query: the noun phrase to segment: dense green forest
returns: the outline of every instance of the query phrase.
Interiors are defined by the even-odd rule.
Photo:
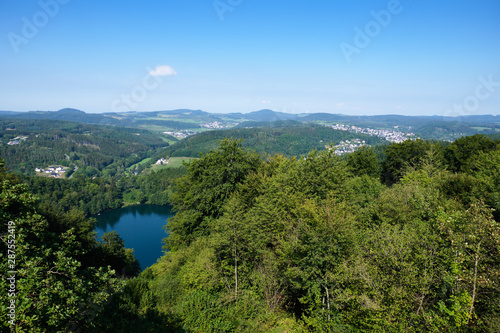
[[[19,175],[20,179],[28,185],[33,194],[37,195],[41,200],[64,211],[75,209],[82,211],[86,216],[91,216],[106,210],[120,208],[124,206],[138,204],[147,204],[166,205],[170,204],[170,197],[174,180],[183,175],[187,169],[182,168],[171,168],[142,174],[137,176],[119,177],[86,177],[79,175],[70,180]]]
[[[107,176],[123,175],[128,167],[151,155],[158,150],[168,146],[167,140],[176,140],[173,138],[139,129],[123,128],[81,124],[54,120],[23,120],[4,118],[0,118],[0,155],[5,159],[6,167],[12,171],[34,175],[36,167],[43,168],[53,164],[68,166],[76,175],[81,174],[87,177],[102,175]],[[17,144],[10,144],[14,138],[21,138]]]
[[[117,234],[107,234],[107,240],[98,242],[91,232],[93,222],[77,211],[51,204],[62,198],[43,198],[37,203],[30,191],[40,185],[19,183],[3,170],[1,195],[2,255],[7,256],[9,221],[13,221],[17,232],[18,278],[17,331],[59,332],[69,331],[109,332],[499,332],[500,325],[500,141],[479,135],[459,139],[450,144],[419,140],[360,150],[345,157],[336,156],[333,152],[313,150],[302,156],[271,155],[265,156],[245,148],[245,141],[226,139],[182,169],[152,173],[113,181],[98,178],[89,183],[83,178],[81,188],[94,187],[104,193],[129,188],[129,195],[139,196],[143,193],[162,193],[175,208],[177,214],[165,225],[170,235],[165,241],[166,255],[136,277],[120,277],[119,265],[135,273],[132,253],[124,249]],[[2,316],[6,317],[8,298],[2,293]],[[100,262],[97,253],[110,253],[116,256]],[[7,262],[2,260],[2,272],[8,272]],[[2,288],[7,289],[7,281],[3,277]]]
[[[28,184],[31,192],[39,197],[41,201],[57,207],[63,211],[74,209],[81,211],[87,216],[94,215],[105,210],[119,208],[126,205],[147,203],[164,205],[168,204],[173,180],[177,178],[185,172],[185,168],[143,172],[146,167],[137,163],[155,154],[165,156],[164,149],[169,145],[166,141],[174,138],[143,130],[135,129],[82,124],[55,120],[22,120],[4,118],[0,120],[0,157],[4,158],[7,169],[16,172],[23,183]],[[45,168],[50,165],[60,165],[68,167],[68,171],[63,178],[42,177],[35,174],[35,168]],[[21,138],[18,144],[12,145],[7,144],[16,138]]]
[[[185,330],[204,332],[259,331],[266,332],[274,330],[327,332],[331,331],[416,332],[497,332],[500,328],[500,255],[500,224],[496,211],[499,207],[500,155],[499,143],[482,136],[461,138],[448,146],[418,140],[388,145],[384,162],[380,164],[372,149],[363,149],[344,160],[328,152],[312,152],[303,158],[288,158],[278,155],[263,161],[254,153],[244,150],[238,141],[222,141],[220,148],[190,163],[187,174],[178,182],[172,198],[178,211],[166,226],[170,233],[165,245],[170,251],[158,263],[147,269],[137,279],[143,287],[139,305],[181,318]]]
[[[250,128],[238,128],[223,130],[203,132],[195,136],[189,137],[167,148],[165,153],[169,156],[175,156],[198,157],[200,153],[205,153],[217,149],[218,141],[230,137],[243,139],[243,147],[252,149],[262,156],[267,155],[272,156],[279,153],[290,157],[303,155],[314,149],[325,150],[325,145],[337,144],[341,141],[347,140],[358,139],[365,140],[367,144],[374,145],[387,144],[386,140],[368,135],[346,132],[319,125],[309,125],[293,121],[277,121],[266,125],[265,123],[248,123],[256,127]]]
[[[270,123],[278,121],[292,121],[311,124],[333,124],[337,123],[381,129],[389,129],[395,126],[414,132],[420,137],[427,139],[446,140],[453,140],[462,136],[478,134],[494,134],[500,131],[497,117],[493,115],[480,115],[457,117],[384,115],[370,116],[353,116],[341,114],[319,113],[292,114],[265,109],[246,113],[234,113],[222,114],[210,113],[200,110],[192,110],[184,109],[164,111],[138,112],[126,112],[95,114],[73,109],[63,109],[58,111],[42,111],[18,112],[0,111],[0,116],[22,119],[29,119],[62,120],[90,124],[109,125],[134,128],[153,129],[160,131],[180,131],[185,130],[198,131],[208,123],[217,122],[222,124],[224,128],[230,128],[238,124],[242,126],[265,126]]]
[[[30,193],[28,186],[20,182],[14,175],[6,173],[3,160],[0,160],[0,221],[1,227],[0,258],[1,280],[0,309],[2,332],[72,332],[91,331],[96,325],[93,320],[110,299],[124,290],[126,279],[139,274],[140,268],[133,255],[133,250],[124,248],[123,240],[115,232],[107,233],[100,240],[96,239],[93,219],[86,219],[82,213],[76,210],[62,211],[57,208],[39,200]],[[7,316],[15,312],[14,326],[8,322],[14,318]]]
[[[386,144],[385,140],[365,135],[357,135],[321,126],[303,124],[293,121],[266,123],[260,124],[261,128],[241,128],[229,130],[207,132],[179,141],[170,148],[164,135],[137,129],[82,124],[57,120],[24,120],[4,118],[0,120],[0,156],[4,158],[7,168],[18,173],[22,181],[30,186],[30,190],[42,200],[63,210],[78,209],[88,217],[106,210],[136,204],[169,204],[174,180],[185,172],[185,168],[167,168],[153,171],[151,167],[157,159],[172,156],[186,156],[197,157],[201,154],[217,148],[217,142],[225,137],[243,137],[247,146],[251,146],[262,156],[274,154],[280,152],[289,156],[304,154],[313,149],[325,150],[325,145],[335,142],[361,137],[371,144]],[[69,167],[64,177],[57,178],[43,177],[35,173],[35,168],[43,168],[51,165],[58,165]],[[54,116],[72,114],[69,110],[53,114]],[[6,144],[17,138],[18,144],[12,145]]]

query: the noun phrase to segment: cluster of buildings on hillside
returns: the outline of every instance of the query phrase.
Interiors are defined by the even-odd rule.
[[[174,137],[182,139],[187,137],[193,135],[197,134],[197,132],[191,131],[182,131],[176,132],[166,131],[168,132],[163,132],[163,134],[169,135]]]
[[[199,127],[213,130],[229,128],[233,127],[238,125],[240,123],[226,123],[226,124],[218,121],[214,121],[214,122],[199,124],[199,126]],[[184,130],[180,131],[167,131],[162,133],[168,135],[181,139],[187,138],[187,137],[198,134],[200,132],[187,130]],[[193,125],[193,128],[194,127],[198,126],[198,125]]]
[[[49,174],[50,178],[51,177],[57,178],[65,176],[66,170],[64,167],[58,166],[49,166],[49,167],[45,169],[39,168],[35,168],[35,172],[40,173]]]
[[[200,124],[200,127],[206,128],[217,129],[221,129],[225,127],[223,124],[217,121],[212,122],[203,124]]]
[[[224,124],[220,122],[216,121],[212,122],[203,124],[200,124],[200,127],[212,129],[220,129],[233,127],[238,125],[240,123],[234,123]]]
[[[24,141],[28,139],[28,136],[20,136],[15,138],[8,140],[10,141],[6,144],[9,145],[17,145],[22,141]]]
[[[170,157],[167,161],[165,158],[160,158],[162,159],[157,160],[155,164],[158,165],[165,165],[169,163],[170,159]]]
[[[368,146],[364,140],[358,139],[354,139],[352,140],[340,141],[339,145],[331,146],[325,145],[325,148],[329,150],[334,150],[335,155],[341,155],[351,153],[364,146]]]
[[[332,126],[333,129],[358,133],[366,134],[383,138],[387,140],[394,143],[400,143],[404,141],[409,140],[416,137],[414,133],[405,133],[395,130],[380,130],[368,128],[360,128],[360,127],[341,124],[337,124]],[[397,126],[394,127],[397,129]]]

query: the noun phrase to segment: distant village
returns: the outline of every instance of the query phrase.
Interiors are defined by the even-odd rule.
[[[216,121],[213,122],[205,123],[198,125],[202,128],[210,129],[214,130],[219,129],[230,128],[238,125],[238,123],[228,123],[226,124]],[[189,130],[184,130],[180,131],[167,131],[162,133],[168,135],[175,137],[179,139],[183,139],[188,137],[194,135],[198,134],[200,132]]]
[[[375,136],[383,138],[391,142],[396,143],[400,143],[409,140],[414,139],[418,139],[414,133],[404,133],[396,130],[399,126],[394,126],[395,130],[379,130],[367,128],[362,128],[354,126],[339,124],[337,124],[332,126],[333,129],[352,132],[357,133],[367,134],[371,136]]]
[[[335,155],[340,155],[352,153],[356,151],[358,149],[365,146],[368,146],[364,140],[356,139],[352,139],[354,140],[339,141],[341,142],[337,145],[333,146],[324,145],[327,150],[333,150]]]
[[[35,168],[35,172],[43,174],[45,174],[50,177],[59,178],[60,178],[64,177],[67,169],[66,167],[56,166],[49,166],[49,167],[45,169],[39,168]]]
[[[197,134],[197,132],[193,131],[176,131],[178,132],[171,131],[167,131],[162,133],[168,135],[175,137],[179,139],[183,139],[188,137],[189,136]]]
[[[213,129],[217,129],[230,128],[238,125],[240,123],[228,123],[226,124],[216,121],[212,122],[206,123],[203,124],[200,124],[200,127]]]
[[[202,124],[200,124],[200,127],[215,129],[220,129],[228,127],[228,126],[221,123],[222,122],[215,121],[213,122]]]

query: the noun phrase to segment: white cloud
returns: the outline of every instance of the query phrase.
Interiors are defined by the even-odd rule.
[[[342,102],[338,103],[337,103],[335,107],[337,108],[335,109],[343,109],[343,108],[345,104]]]
[[[177,73],[171,66],[163,65],[162,66],[158,66],[154,69],[149,72],[149,75],[154,76],[169,76],[176,75]]]
[[[262,104],[269,104],[272,102],[270,101],[264,100],[263,99]]]

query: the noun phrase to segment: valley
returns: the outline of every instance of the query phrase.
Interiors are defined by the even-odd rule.
[[[237,331],[245,327],[258,332],[284,326],[291,331],[342,330],[347,327],[364,328],[367,322],[378,330],[392,329],[397,316],[413,317],[420,306],[415,303],[414,287],[427,299],[418,329],[451,327],[458,322],[436,307],[452,306],[456,296],[468,304],[477,304],[477,317],[494,319],[495,302],[483,295],[499,287],[494,282],[477,283],[473,276],[478,272],[492,282],[498,273],[498,190],[500,137],[490,115],[454,120],[386,116],[366,118],[319,114],[313,119],[263,110],[247,115],[230,114],[215,120],[203,112],[177,111],[114,116],[92,115],[67,110],[18,114],[0,117],[0,172],[3,215],[16,222],[24,233],[19,243],[20,254],[28,265],[55,267],[82,291],[80,298],[92,306],[100,304],[95,318],[84,320],[86,312],[78,312],[80,328],[110,331],[110,326],[147,331],[159,327],[175,331],[185,327],[200,327],[201,331]],[[450,271],[457,253],[464,249],[473,255],[462,258],[461,268]],[[44,282],[35,280],[24,298],[31,298]],[[33,256],[32,249],[52,247],[42,259]],[[99,285],[99,295],[82,286],[91,280]],[[374,308],[364,308],[367,293],[373,296]],[[336,308],[325,309],[323,300],[336,304]],[[442,295],[434,291],[434,285],[447,291]],[[60,296],[59,289],[49,288],[47,292]],[[33,313],[33,309],[19,308],[21,313]],[[73,319],[65,318],[56,323],[60,326]],[[98,300],[104,292],[111,301]],[[345,290],[350,290],[350,300],[344,297]],[[478,269],[476,257],[484,261]],[[251,309],[243,321],[239,316]],[[328,318],[342,316],[335,323]],[[214,320],[199,320],[201,315]],[[38,326],[49,319],[39,319]],[[488,251],[476,250],[483,245]],[[398,295],[391,291],[397,285]],[[449,281],[462,281],[452,286]],[[71,263],[62,265],[53,260]]]

